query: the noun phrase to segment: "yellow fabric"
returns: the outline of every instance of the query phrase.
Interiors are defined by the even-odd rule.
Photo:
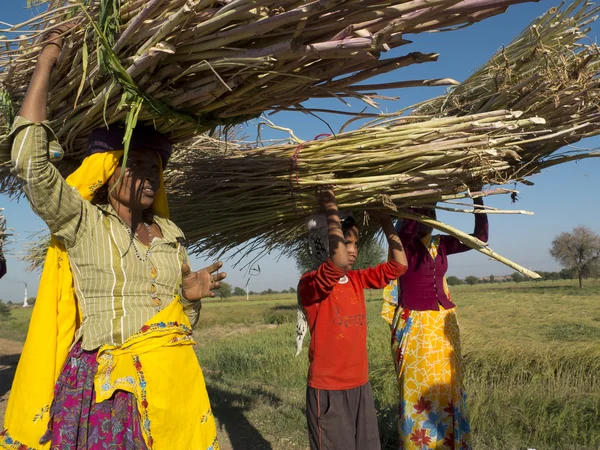
[[[218,450],[215,421],[211,409],[202,373],[193,349],[193,340],[189,321],[179,301],[174,301],[144,326],[139,333],[132,336],[121,346],[101,346],[97,357],[99,365],[95,380],[96,400],[100,402],[110,398],[116,389],[130,392],[136,396],[145,440],[150,449],[163,450]]]
[[[49,410],[53,399],[54,387],[73,341],[77,325],[77,303],[75,297],[71,270],[65,248],[57,239],[53,238],[46,257],[36,301],[23,351],[17,369],[7,407],[4,423],[4,430],[0,436],[0,447],[8,449],[30,448],[43,450],[50,448],[50,444],[40,445],[39,440],[48,428]],[[118,166],[124,151],[111,151],[87,156],[77,170],[66,179],[67,183],[77,189],[84,200],[92,200],[97,190],[107,182]],[[168,218],[168,210],[166,194],[161,173],[161,186],[155,197],[153,208],[157,214]]]
[[[470,448],[470,429],[465,406],[465,396],[462,383],[461,360],[459,329],[454,308],[446,311],[441,305],[439,311],[409,311],[399,307],[397,322],[392,345],[392,353],[395,363],[400,400],[399,421],[401,448],[415,450],[424,448],[447,449]]]
[[[399,287],[397,278],[391,281],[383,290],[383,302],[382,307],[381,316],[391,327],[393,323],[394,316],[398,307],[397,301],[398,297]]]
[[[470,448],[470,429],[466,410],[462,371],[459,327],[456,316],[456,309],[445,310],[440,304],[440,311],[416,311],[403,308],[399,303],[399,286],[396,279],[384,289],[382,317],[390,324],[392,332],[391,349],[395,367],[400,400],[399,416],[400,448],[408,450],[420,450],[424,448],[447,449]],[[433,259],[437,258],[440,236],[427,235],[421,241]],[[450,294],[445,276],[443,289],[450,300]]]

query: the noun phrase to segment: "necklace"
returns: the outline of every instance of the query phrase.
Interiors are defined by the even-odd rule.
[[[146,228],[148,233],[149,239],[149,244],[147,249],[143,257],[141,256],[137,247],[134,242],[134,237],[138,235],[137,231],[135,234],[130,226],[129,228],[131,232],[131,242],[135,252],[137,258],[142,262],[147,262],[150,254],[152,241],[153,241],[153,236],[151,230],[151,225],[144,222],[142,223]]]

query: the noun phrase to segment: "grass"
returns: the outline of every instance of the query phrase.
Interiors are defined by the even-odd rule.
[[[13,307],[11,310],[11,316],[6,320],[0,321],[0,338],[1,338],[19,341],[24,341],[26,336],[32,311],[32,308]]]
[[[528,282],[454,287],[451,292],[459,307],[465,365],[465,377],[473,435],[473,444],[475,449],[599,449],[600,443],[600,282],[588,282],[583,291],[570,282]],[[304,407],[305,378],[308,365],[306,352],[295,358],[295,296],[287,296],[277,303],[285,308],[275,309],[270,302],[260,302],[251,313],[252,305],[245,302],[206,305],[202,314],[227,315],[233,324],[221,327],[221,332],[202,326],[196,337],[201,344],[198,352],[210,390],[215,389],[216,395],[211,396],[221,427],[229,428],[219,411],[223,404],[239,404],[244,418],[262,438],[276,449],[307,449]],[[397,394],[389,347],[389,328],[379,317],[379,293],[374,292],[368,304],[371,378],[374,387],[384,448],[397,448],[396,414]],[[265,324],[265,317],[274,310],[289,315],[280,326]],[[245,323],[236,333],[228,335],[244,317]]]
[[[537,450],[600,449],[600,282],[588,281],[582,291],[574,283],[561,281],[462,286],[452,288],[453,299],[458,303],[468,400],[475,449],[505,450],[533,448]],[[219,426],[234,449],[306,449],[307,443],[304,410],[308,336],[301,356],[295,357],[296,294],[281,294],[270,296],[255,296],[249,301],[234,297],[226,301],[212,300],[205,302],[201,314],[200,330],[195,331],[199,356]],[[389,328],[379,317],[381,292],[366,292],[369,329],[368,341],[372,380],[378,409],[383,448],[397,449],[396,413],[397,394],[389,347]],[[1,324],[0,337],[23,340],[31,309],[12,309],[13,318]]]

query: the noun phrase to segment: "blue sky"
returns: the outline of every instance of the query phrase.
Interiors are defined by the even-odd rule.
[[[559,232],[568,231],[579,225],[585,225],[600,233],[600,159],[590,159],[555,167],[531,179],[536,184],[532,187],[520,186],[520,201],[513,206],[508,197],[492,197],[487,202],[492,206],[507,209],[517,208],[533,211],[535,216],[490,216],[490,245],[497,252],[527,267],[537,270],[556,270],[560,268],[548,254],[551,241]],[[503,15],[492,18],[463,30],[407,36],[414,43],[387,53],[384,57],[393,57],[415,51],[440,53],[439,62],[412,66],[371,80],[386,82],[414,79],[450,77],[461,81],[486,60],[503,44],[507,44],[532,20],[557,3],[544,0],[538,3],[513,6]],[[6,301],[22,301],[24,280],[28,283],[30,296],[36,294],[39,275],[26,273],[24,264],[18,261],[17,257],[30,234],[46,227],[33,213],[25,200],[16,202],[0,195],[0,207],[4,207],[9,224],[18,234],[8,259],[9,272],[0,282],[0,297]],[[249,288],[258,291],[269,288],[282,289],[296,285],[299,275],[292,260],[273,254],[263,258],[259,263],[261,273],[251,278]],[[453,256],[450,262],[449,274],[461,277],[469,275],[482,276],[492,274],[499,275],[511,273],[511,269],[475,251]],[[328,130],[322,121],[301,114],[281,113],[269,118],[279,125],[293,128],[300,138],[309,139]],[[397,102],[381,102],[381,110],[390,112],[442,93],[444,88],[413,88],[386,92],[384,94],[401,97]],[[23,22],[33,14],[25,8],[25,0],[14,0],[1,8],[0,21],[11,23]],[[473,216],[441,212],[440,219],[465,231],[472,231]],[[247,272],[234,269],[227,263],[230,283],[236,286],[246,286]],[[343,105],[336,100],[320,100],[308,103],[314,107],[341,109]],[[335,131],[347,120],[339,116],[322,115]],[[594,138],[576,144],[583,147],[600,147],[600,139]],[[200,258],[192,258],[196,270],[208,263]],[[595,25],[590,35],[595,41],[600,31],[600,25]],[[357,101],[351,101],[353,110],[360,110],[365,106]],[[248,133],[253,133],[254,127],[250,123]]]

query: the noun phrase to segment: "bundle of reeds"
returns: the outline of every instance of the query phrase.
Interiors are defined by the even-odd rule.
[[[409,109],[414,115],[384,116],[359,128],[320,140],[252,149],[232,148],[218,157],[203,155],[192,146],[176,158],[177,173],[170,177],[173,217],[184,229],[194,252],[217,254],[241,245],[241,255],[250,250],[270,251],[276,248],[291,253],[296,252],[304,233],[303,218],[317,209],[315,185],[334,184],[340,208],[355,210],[384,209],[399,217],[415,218],[458,237],[467,244],[531,276],[531,272],[494,254],[485,244],[445,224],[412,214],[408,207],[436,205],[440,209],[461,211],[459,199],[511,192],[505,189],[480,190],[482,185],[501,185],[522,180],[547,167],[580,158],[600,156],[600,152],[580,151],[557,152],[562,146],[598,133],[598,68],[600,53],[595,45],[582,42],[587,26],[600,9],[586,2],[576,2],[566,8],[554,8],[538,19],[517,38],[450,94]],[[486,208],[475,213],[509,213]]]
[[[51,239],[50,233],[43,231],[34,234],[30,236],[24,246],[23,251],[19,257],[20,260],[27,263],[27,271],[31,272],[42,269],[44,264]]]
[[[66,43],[53,77],[49,105],[52,124],[69,157],[77,159],[85,153],[85,143],[90,131],[106,123],[124,122],[131,128],[138,121],[152,124],[174,142],[180,142],[218,125],[242,122],[272,108],[298,104],[313,96],[354,96],[371,104],[373,85],[363,88],[356,84],[373,76],[412,64],[436,61],[437,54],[408,53],[403,56],[380,60],[381,53],[409,43],[403,35],[468,25],[506,10],[509,5],[533,0],[316,0],[312,1],[278,0],[91,0],[80,2],[68,0],[50,0],[32,3],[49,3],[48,11],[22,24],[5,28],[0,33],[23,34],[17,38],[0,37],[0,104],[5,128],[10,122],[25,92],[47,30],[66,22],[80,24],[66,36]],[[393,87],[452,84],[452,80],[411,80],[395,83]],[[7,142],[0,151],[7,155]]]
[[[0,208],[0,258],[4,257],[3,256],[3,249],[8,240],[10,234],[6,226],[6,220],[3,214],[4,208]]]
[[[503,48],[464,82],[452,89],[448,94],[423,103],[414,108],[415,115],[461,116],[504,109],[523,111],[527,115],[538,115],[545,119],[550,130],[563,133],[565,144],[596,134],[600,120],[599,104],[600,80],[600,58],[598,46],[591,43],[586,36],[600,11],[599,7],[588,1],[578,0],[563,8],[552,8],[525,30],[507,47]],[[549,154],[556,150],[555,145],[549,142],[550,148],[536,146],[540,153]],[[578,131],[572,134],[568,131],[574,128]]]

